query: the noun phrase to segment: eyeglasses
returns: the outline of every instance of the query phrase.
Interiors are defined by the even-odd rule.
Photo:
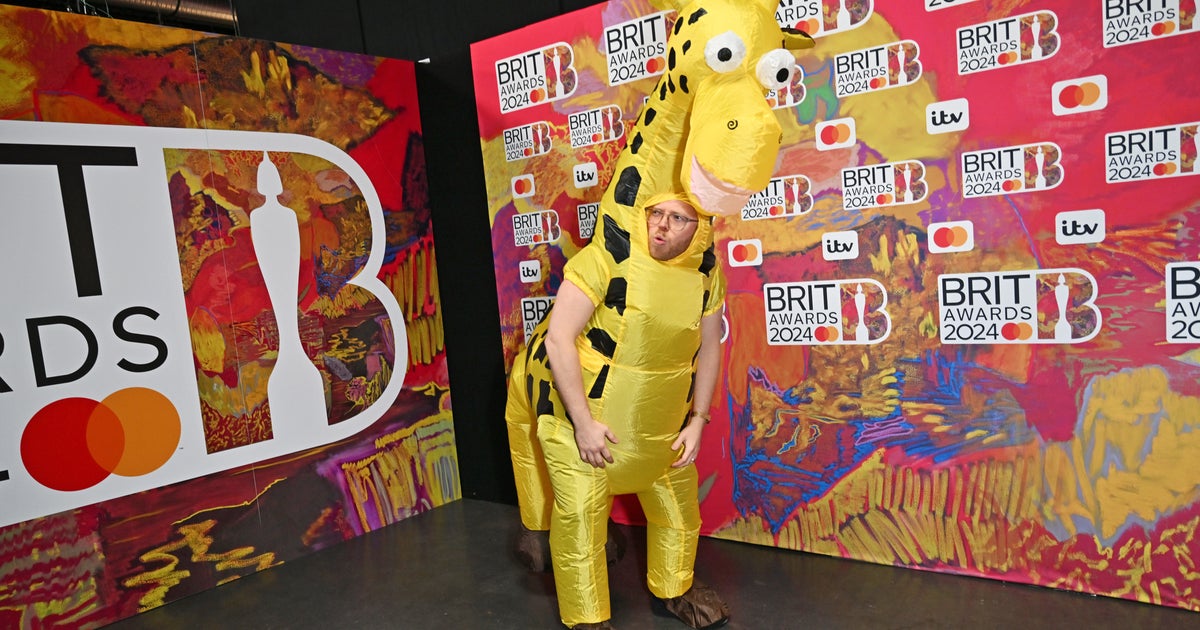
[[[657,208],[646,208],[646,214],[647,220],[650,225],[659,225],[665,218],[670,229],[677,232],[685,229],[689,223],[698,223],[699,219],[693,219],[674,213],[669,213]]]

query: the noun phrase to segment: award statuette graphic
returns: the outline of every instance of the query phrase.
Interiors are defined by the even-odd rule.
[[[856,341],[869,341],[869,331],[864,319],[866,298],[862,290],[862,285],[860,282],[856,287],[855,293],[853,297],[857,323],[855,327],[854,337]]]
[[[563,94],[563,85],[561,79],[561,63],[559,53],[557,47],[554,47],[552,52],[553,70],[554,79],[552,96],[557,97]]]
[[[845,0],[840,0],[837,10],[836,25],[838,30],[843,31],[849,29],[851,25],[852,17],[846,4]]]
[[[305,354],[299,335],[297,298],[300,253],[299,222],[293,210],[279,203],[278,197],[285,191],[278,171],[265,151],[258,169],[258,191],[266,197],[263,205],[250,211],[252,241],[277,324],[279,345],[277,360],[268,381],[268,398],[272,416],[276,418],[305,418],[305,425],[309,426],[326,418],[325,385],[321,374]]]
[[[1058,317],[1054,329],[1054,341],[1069,342],[1072,335],[1072,328],[1067,316],[1067,308],[1070,295],[1070,289],[1067,284],[1064,274],[1059,273],[1054,289],[1054,293],[1057,307],[1057,313]]]
[[[55,165],[0,165],[0,189],[24,195],[19,205],[31,211],[8,213],[2,255],[14,273],[0,279],[8,294],[24,296],[0,310],[4,360],[20,364],[45,359],[50,375],[71,374],[73,381],[38,386],[34,372],[20,380],[10,368],[0,375],[13,391],[5,397],[5,423],[0,423],[0,469],[10,474],[0,485],[0,527],[330,445],[360,433],[382,418],[400,393],[409,364],[401,351],[409,346],[403,311],[391,289],[378,278],[387,245],[384,208],[368,174],[349,154],[322,140],[294,134],[0,120],[0,136],[7,144],[37,147],[78,163],[84,158],[131,151],[136,157],[93,178],[82,164],[83,186],[77,192],[86,198],[102,293],[80,298],[61,216],[66,211]],[[205,412],[211,383],[196,358],[212,345],[192,327],[200,307],[189,309],[187,268],[180,252],[179,226],[190,219],[192,193],[172,191],[169,172],[181,172],[188,155],[248,167],[241,191],[266,197],[259,207],[242,206],[246,229],[239,237],[221,243],[242,264],[260,266],[261,320],[263,358],[257,408],[270,409],[269,432],[232,448],[210,449]],[[344,413],[332,425],[324,378],[305,353],[325,353],[333,341],[310,337],[298,300],[302,251],[299,216],[282,203],[302,204],[305,193],[280,164],[293,164],[307,160],[317,170],[350,184],[363,201],[354,208],[361,216],[363,249],[345,281],[390,331],[391,343],[381,348],[380,361],[390,370],[373,400]],[[72,408],[87,412],[76,459],[39,435],[38,411],[59,409],[62,401],[82,401]],[[72,485],[41,483],[28,468],[44,469],[44,460],[64,471],[82,461],[89,476],[74,475]],[[7,331],[27,328],[26,320],[43,321],[44,335],[27,343],[14,343]],[[227,284],[200,285],[210,296],[198,304],[221,303]],[[230,328],[252,322],[243,315],[227,318]],[[120,433],[137,434],[137,444],[127,437],[123,448],[115,439]],[[97,413],[92,436],[86,430],[92,423],[89,403]],[[20,448],[28,426],[33,426],[24,453]],[[222,258],[213,256],[211,264],[228,270]],[[272,338],[271,319],[277,321],[278,343]],[[229,398],[236,413],[244,401]],[[225,224],[214,233],[229,233]]]

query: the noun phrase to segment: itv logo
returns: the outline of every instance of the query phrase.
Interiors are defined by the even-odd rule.
[[[1060,212],[1055,217],[1056,233],[1056,242],[1061,245],[1086,244],[1104,242],[1106,235],[1105,211],[1099,209]]]
[[[542,266],[540,260],[526,260],[519,263],[519,276],[522,283],[535,283],[541,280],[542,276]]]
[[[593,162],[586,162],[584,163],[575,165],[573,169],[573,180],[575,187],[580,189],[593,187],[598,184],[598,172],[597,165]]]
[[[969,102],[967,98],[960,98],[945,101],[930,103],[926,109],[926,118],[927,132],[931,135],[964,131],[970,127]]]
[[[830,232],[822,235],[822,251],[823,259],[827,261],[854,260],[859,257],[859,242],[858,233],[853,231],[844,231],[842,232]]]

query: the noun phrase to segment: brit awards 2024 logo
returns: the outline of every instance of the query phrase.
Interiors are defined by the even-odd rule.
[[[956,33],[958,73],[962,75],[1044,60],[1056,55],[1061,45],[1057,31],[1059,24],[1058,16],[1050,10],[1031,13],[959,28]]]
[[[862,26],[873,13],[874,0],[781,0],[775,14],[776,21],[782,27],[800,30],[815,38],[846,31]]]
[[[808,213],[813,207],[813,199],[810,193],[811,181],[804,175],[794,174],[772,178],[765,189],[751,196],[741,214],[742,220],[776,219],[793,217]]]
[[[600,203],[586,203],[577,205],[577,222],[580,239],[589,239],[593,237]]]
[[[1166,339],[1168,343],[1182,343],[1193,344],[1200,343],[1200,262],[1180,262],[1168,264],[1166,268],[1165,286],[1166,290]]]
[[[922,65],[919,59],[920,50],[918,44],[910,39],[884,45],[853,51],[835,56],[834,62],[836,93],[837,97],[844,97],[873,92],[909,85],[918,80],[922,75]]]
[[[524,341],[527,344],[534,329],[541,321],[554,303],[556,297],[550,296],[540,296],[536,297],[521,298],[521,310],[522,326],[524,334]]]
[[[665,11],[636,18],[607,27],[603,36],[608,72],[608,85],[615,86],[662,74],[667,68],[667,39],[674,22],[675,11]]]
[[[922,201],[928,195],[928,186],[924,180],[925,168],[922,162],[915,160],[879,164],[842,169],[841,174],[843,201],[843,207],[848,210],[909,204]]]
[[[1112,183],[1197,175],[1197,134],[1200,122],[1182,124],[1118,132],[1107,134],[1105,140],[1106,182]]]
[[[1055,143],[1041,143],[982,150],[963,153],[961,158],[962,192],[964,198],[971,198],[1033,192],[1055,188],[1062,183],[1064,173],[1061,164],[1061,150]]]
[[[1165,37],[1195,32],[1196,6],[1194,0],[1105,0],[1102,4],[1103,16],[1103,44],[1106,48],[1149,41]]]
[[[578,78],[574,66],[574,49],[563,41],[545,47],[522,53],[496,62],[495,67],[500,109],[503,114],[550,102],[561,100],[573,94],[577,88]]]
[[[1081,269],[1064,268],[1057,269],[1019,270],[942,275],[938,277],[939,321],[940,340],[944,344],[1075,344],[1089,341],[1099,333],[1102,314],[1095,304],[1097,297],[1097,283],[1091,273]]]
[[[607,105],[599,108],[573,113],[568,116],[571,144],[572,148],[576,149],[606,142],[618,140],[624,136],[625,132],[621,108],[616,105]]]
[[[513,162],[543,155],[549,152],[552,146],[551,129],[549,124],[545,120],[529,124],[503,130],[503,138],[506,161]]]
[[[887,308],[888,296],[882,284],[870,277],[824,281],[769,283],[763,285],[768,345],[863,345],[880,343],[890,335],[892,324]]]
[[[297,295],[302,260],[299,216],[291,206],[308,204],[303,192],[319,185],[300,176],[329,177],[359,192],[367,249],[344,279],[398,349],[408,347],[403,315],[394,295],[378,278],[386,243],[383,209],[368,176],[350,156],[324,141],[292,134],[0,121],[0,185],[22,210],[6,214],[4,234],[15,235],[0,251],[10,273],[0,278],[0,291],[19,298],[0,310],[0,394],[7,419],[0,431],[0,526],[305,451],[348,438],[376,422],[396,398],[404,379],[406,360],[381,355],[395,367],[379,384],[380,396],[336,418],[326,398],[331,386],[310,357],[326,352],[327,339],[302,322]],[[267,294],[266,323],[232,320],[229,325],[269,331],[271,356],[262,362],[267,401],[256,413],[261,435],[232,446],[213,446],[199,357],[211,357],[203,347],[214,340],[196,332],[184,275],[192,279],[196,251],[191,241],[208,237],[245,268],[258,267],[258,290]],[[188,208],[178,206],[168,175],[192,157],[207,164],[249,166],[247,204],[227,207],[240,232],[235,236],[231,225],[210,235],[198,228],[183,245],[178,234],[195,227]],[[303,170],[299,163],[324,165],[318,174]]]
[[[940,10],[963,5],[977,0],[925,0],[925,5],[926,11],[933,11]]]
[[[521,247],[539,245],[557,241],[561,234],[557,212],[552,209],[542,211],[515,214],[512,219],[515,246]]]

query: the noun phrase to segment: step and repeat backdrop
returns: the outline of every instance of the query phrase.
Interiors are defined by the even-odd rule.
[[[1200,183],[1197,161],[1200,85],[1190,79],[1200,40],[1194,0],[1016,0],[1004,3],[966,0],[923,0],[925,5],[871,0],[784,0],[776,20],[814,35],[818,45],[796,57],[801,69],[791,87],[767,94],[785,131],[774,179],[734,218],[718,219],[716,248],[729,279],[723,371],[716,412],[699,458],[704,532],[712,536],[895,565],[1022,582],[1200,610],[1200,544],[1193,534],[1200,521]],[[615,0],[476,44],[472,51],[504,349],[509,362],[553,300],[564,263],[590,240],[613,163],[668,57],[668,34],[677,15],[634,0]],[[637,519],[628,504],[620,504],[617,518]]]
[[[0,6],[0,295],[0,627],[96,627],[301,556],[459,498],[459,485],[413,63],[54,12]]]

